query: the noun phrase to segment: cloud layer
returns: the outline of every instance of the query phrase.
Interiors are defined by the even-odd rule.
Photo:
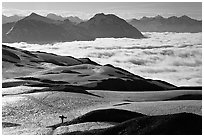
[[[94,41],[78,41],[61,43],[57,43],[52,45],[48,44],[44,45],[21,43],[17,43],[7,44],[7,45],[16,47],[28,50],[37,51],[42,51],[49,52],[61,55],[66,55],[73,56],[79,58],[83,57],[87,57],[101,64],[111,64],[115,66],[123,68],[135,74],[142,76],[146,78],[159,79],[164,80],[176,85],[181,86],[193,86],[202,85],[202,33],[170,33],[166,32],[164,33],[145,33],[143,34],[149,38],[141,39],[136,39],[122,38],[118,39],[112,38],[101,38]]]

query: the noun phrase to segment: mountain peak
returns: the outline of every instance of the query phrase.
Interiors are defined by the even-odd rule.
[[[105,14],[103,13],[99,13],[95,14],[95,16],[105,16]]]
[[[191,18],[185,15],[184,15],[179,18],[183,19],[191,19]]]
[[[164,18],[160,15],[158,15],[153,18],[157,19],[162,19]]]
[[[37,19],[44,18],[44,17],[33,12],[34,13],[32,13],[28,16],[24,19]]]
[[[170,18],[169,16],[169,20],[171,17],[172,19],[176,19],[179,18],[175,16],[171,16]]]
[[[99,14],[95,14],[91,19],[101,19],[105,18],[105,14],[103,13],[97,13]]]
[[[28,16],[32,16],[30,17],[35,16],[41,16],[33,12]]]
[[[48,23],[54,23],[54,20],[47,18],[43,16],[39,15],[35,13],[31,13],[31,14],[23,19],[24,20],[33,20],[40,21]]]
[[[144,16],[139,20],[145,20],[149,18],[145,16]]]
[[[131,25],[127,23],[124,19],[120,18],[117,16],[113,14],[109,14],[99,13],[97,14],[89,20],[83,23],[79,24],[81,28],[82,27],[83,27],[89,30],[98,38],[109,38],[107,37],[121,38],[125,37],[130,38],[141,38],[143,37],[142,33],[135,28]]]
[[[121,20],[119,21],[124,20],[120,18],[113,14],[109,14],[100,13],[96,14],[93,18],[92,16],[91,20],[97,20],[95,21],[100,22],[102,20],[106,20],[107,22],[111,22],[115,20]]]
[[[58,20],[63,21],[64,19],[62,16],[54,14],[55,13],[49,13],[49,15],[48,13],[46,17],[54,20]]]

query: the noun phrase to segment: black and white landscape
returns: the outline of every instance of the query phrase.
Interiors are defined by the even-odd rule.
[[[47,9],[47,14],[39,14],[39,11],[29,10],[29,14],[15,15],[19,13],[9,15],[2,15],[2,129],[2,134],[7,135],[202,135],[202,20],[192,15],[200,15],[202,3],[196,3],[120,3],[86,3],[53,3],[21,3],[20,7],[18,3],[13,3],[20,13],[23,13],[23,6],[44,4],[57,7],[70,12],[72,4],[78,11],[74,14],[63,15],[55,12],[56,10]],[[168,16],[163,13],[164,16],[152,16],[139,18],[135,12],[137,8],[141,7],[156,11],[155,6],[162,9],[178,11],[179,14]],[[12,13],[12,4],[4,2],[2,8],[9,8],[3,10],[3,14],[8,12]],[[88,18],[83,18],[79,13],[80,9],[88,15],[93,14]],[[130,14],[124,12],[129,10],[132,15],[130,19],[124,17]],[[173,4],[177,4],[177,8],[172,9]],[[147,11],[143,16],[148,16]],[[109,11],[104,7],[110,7]],[[91,9],[87,11],[82,8]],[[192,6],[190,11],[188,6]],[[99,7],[101,12],[97,12]],[[114,13],[110,10],[114,8]],[[159,15],[163,12],[154,14]],[[63,9],[64,5],[68,6]]]

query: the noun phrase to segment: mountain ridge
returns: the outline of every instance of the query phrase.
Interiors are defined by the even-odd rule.
[[[128,20],[128,23],[132,25],[138,29],[139,30],[143,32],[190,32],[194,33],[198,32],[202,32],[202,21],[200,20],[196,20],[189,17],[185,15],[179,17],[173,16],[166,18],[163,17],[159,15],[158,16],[152,17],[147,17],[145,16],[139,19],[134,19]]]
[[[63,42],[74,41],[84,41],[95,40],[95,38],[100,38],[101,36],[105,38],[111,38],[109,37],[120,38],[126,37],[129,38],[142,38],[144,37],[141,32],[140,32],[135,28],[129,24],[124,20],[112,14],[104,15],[106,14],[97,14],[92,18],[88,21],[77,24],[71,23],[70,19],[66,19],[62,21],[58,20],[54,20],[37,14],[35,13],[31,13],[30,15],[14,23],[13,26],[7,25],[9,24],[3,24],[3,30],[8,30],[9,26],[11,27],[9,31],[5,33],[2,34],[3,38],[3,42],[17,42],[40,43],[41,44],[46,43]],[[92,21],[97,22],[95,29],[94,27],[89,28],[89,22],[94,22]],[[105,25],[102,23],[106,23]]]
[[[48,18],[47,18],[43,16],[39,15],[35,13],[32,13],[28,16],[27,16],[21,20],[30,20],[41,21],[47,23],[55,23],[58,22],[52,19]]]
[[[135,28],[131,25],[128,24],[124,19],[120,18],[113,14],[106,14],[106,15],[103,13],[98,13],[93,17],[88,20],[88,21],[78,24],[78,26],[85,28],[92,32],[97,38],[104,38],[108,36],[109,37],[120,38],[124,37],[133,38],[142,38],[144,37],[141,32],[140,32]]]
[[[73,16],[63,17],[60,15],[55,14],[53,13],[49,13],[49,15],[48,13],[46,17],[54,20],[58,20],[63,21],[67,19],[71,21],[71,22],[75,24],[79,24],[79,23],[83,22],[83,20],[76,16]]]

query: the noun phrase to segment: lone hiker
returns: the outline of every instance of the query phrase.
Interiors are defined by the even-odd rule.
[[[61,123],[62,123],[64,122],[62,121],[68,117],[63,116],[65,115],[60,115],[59,118],[61,118]]]

